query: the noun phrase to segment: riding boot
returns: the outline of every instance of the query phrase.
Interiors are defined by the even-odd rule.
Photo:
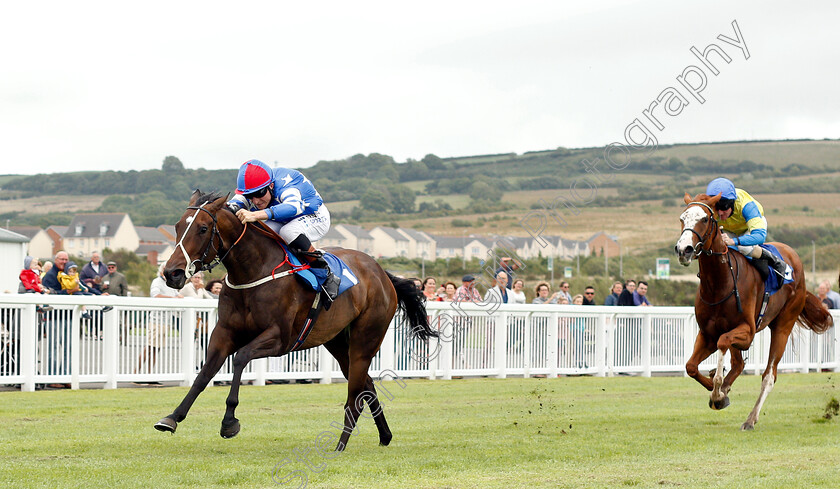
[[[297,255],[305,259],[309,264],[313,273],[319,278],[323,278],[323,282],[321,286],[328,300],[324,305],[325,309],[328,309],[337,296],[340,283],[340,279],[332,273],[327,262],[323,257],[323,252],[315,249],[306,235],[301,234],[289,244],[290,248],[294,250]]]
[[[786,271],[787,266],[785,262],[780,258],[776,256],[766,249],[762,248],[762,253],[761,258],[766,260],[772,269],[778,274],[780,278],[784,279]]]
[[[310,267],[320,269],[326,269],[326,277],[322,285],[323,290],[328,299],[330,304],[325,304],[326,310],[337,297],[340,284],[340,279],[334,274],[332,272],[328,264],[321,253],[321,256],[317,256],[314,260],[310,262]]]

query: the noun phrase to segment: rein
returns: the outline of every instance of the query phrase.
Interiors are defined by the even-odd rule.
[[[225,252],[223,256],[219,256],[219,252],[224,244],[218,229],[218,221],[215,214],[204,208],[207,202],[197,206],[187,207],[196,211],[192,216],[187,218],[187,227],[184,232],[176,247],[181,250],[188,264],[185,271],[188,278],[198,271],[205,270],[209,271],[223,261],[244,236],[248,228],[248,223],[244,223],[242,231],[237,239]],[[232,284],[227,273],[224,278],[224,283],[232,289],[241,290],[255,287],[280,278],[311,268],[310,264],[294,265],[290,259],[291,253],[280,236],[262,222],[257,221],[252,228],[277,242],[284,250],[284,260],[272,269],[271,275],[245,284]],[[206,212],[213,221],[212,235],[204,249],[200,259],[191,260],[183,244],[184,240],[196,218],[201,211]],[[300,349],[305,342],[320,312],[320,293],[316,293],[316,295],[305,322],[294,344],[286,353]],[[216,256],[210,263],[204,263],[212,246]],[[220,247],[216,247],[213,243],[215,237],[219,237]],[[285,265],[289,265],[289,269],[278,273],[276,272]]]
[[[704,254],[707,256],[726,256],[728,268],[733,279],[733,290],[720,300],[716,302],[707,302],[698,291],[698,296],[703,303],[710,306],[718,305],[726,301],[734,294],[736,299],[737,309],[739,313],[743,312],[740,295],[737,286],[740,273],[740,266],[736,259],[736,265],[737,271],[733,269],[731,257],[728,246],[724,246],[724,252],[716,252],[712,250],[712,245],[716,234],[720,232],[714,217],[714,210],[706,203],[694,201],[687,206],[698,205],[703,207],[710,212],[710,217],[715,223],[712,227],[710,234],[708,227],[703,237],[692,228],[684,229],[681,234],[688,230],[697,236],[699,244],[693,255],[698,258]],[[705,249],[707,239],[709,242],[709,248]]]
[[[284,245],[285,255],[284,260],[273,269],[270,275],[249,283],[236,285],[230,282],[227,274],[224,278],[225,284],[230,288],[239,290],[243,289],[252,288],[277,279],[311,268],[309,264],[297,265],[292,264],[289,258],[290,252]],[[257,231],[266,236],[275,240],[282,246],[283,242],[281,237],[265,225],[260,222],[259,225],[251,226]],[[289,265],[291,269],[276,274],[278,269],[285,265]],[[241,235],[237,242],[243,237],[247,227],[247,222]]]
[[[683,229],[680,236],[687,231],[692,232],[698,239],[698,245],[694,252],[694,257],[697,258],[704,253],[708,256],[716,256],[727,255],[729,249],[726,245],[723,252],[716,252],[712,251],[711,246],[715,236],[719,231],[714,215],[714,210],[708,205],[702,202],[693,201],[686,206],[698,205],[703,207],[709,212],[711,220],[715,221],[715,225],[711,227],[711,235],[709,235],[709,228],[705,231],[703,237],[692,228]],[[707,240],[710,242],[709,249],[704,249],[706,245]]]
[[[187,265],[185,272],[188,280],[195,272],[205,270],[209,272],[223,261],[227,256],[235,245],[242,239],[247,229],[247,224],[244,228],[239,237],[227,250],[221,257],[219,254],[220,249],[223,244],[220,233],[218,231],[218,223],[216,215],[203,207],[208,203],[206,202],[198,206],[191,206],[186,209],[196,209],[195,214],[187,219],[188,224],[181,238],[175,248],[180,249],[185,258]],[[200,211],[206,212],[210,216],[213,221],[213,227],[211,237],[204,249],[201,258],[192,261],[183,244],[183,242],[196,218]],[[214,259],[209,263],[204,263],[211,248],[211,246],[216,255]],[[212,243],[217,236],[221,244],[218,248]]]

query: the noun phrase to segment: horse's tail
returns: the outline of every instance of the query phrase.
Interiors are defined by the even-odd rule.
[[[413,336],[422,340],[426,340],[432,337],[439,337],[438,333],[430,328],[428,318],[425,307],[423,294],[416,286],[412,280],[404,279],[396,277],[391,274],[386,272],[394,287],[397,293],[399,310],[403,312],[411,327],[410,331]]]
[[[805,305],[798,318],[800,323],[809,329],[817,333],[824,333],[833,326],[833,318],[816,295],[806,291],[806,300]]]

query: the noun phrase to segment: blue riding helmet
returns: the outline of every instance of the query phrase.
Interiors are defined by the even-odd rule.
[[[737,198],[736,191],[734,184],[728,179],[721,177],[715,179],[708,184],[706,191],[706,195],[713,197],[720,193],[722,199],[734,200]]]
[[[270,167],[261,161],[253,159],[243,163],[239,170],[237,178],[237,185],[236,194],[250,194],[259,190],[271,184],[273,180],[273,173]]]

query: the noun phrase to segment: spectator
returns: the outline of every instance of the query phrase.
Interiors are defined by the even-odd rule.
[[[441,285],[436,290],[435,294],[437,298],[437,301],[443,301],[446,295],[445,291],[445,287]]]
[[[623,290],[623,285],[620,281],[616,281],[612,286],[610,295],[607,296],[605,300],[604,305],[609,306],[616,306],[620,295]]]
[[[128,288],[127,281],[124,275],[117,271],[117,264],[113,261],[109,261],[107,264],[107,274],[102,277],[101,285],[101,289],[103,293],[120,296],[128,296]]]
[[[42,278],[42,283],[46,288],[50,289],[52,293],[63,294],[67,294],[67,292],[62,290],[61,284],[58,280],[58,273],[64,271],[65,266],[69,260],[69,255],[64,251],[58,251],[54,258],[54,264]]]
[[[207,290],[213,298],[218,298],[223,286],[223,282],[218,279],[213,279],[205,286],[205,290]]]
[[[826,285],[827,291],[827,297],[832,300],[835,309],[840,309],[840,293],[834,291],[831,287],[831,282],[828,280],[824,280],[822,283]]]
[[[524,281],[520,279],[515,279],[513,283],[513,288],[511,291],[511,299],[510,303],[517,304],[526,304],[526,297],[523,291],[524,285]]]
[[[49,291],[41,284],[40,272],[40,267],[37,260],[34,259],[30,256],[26,256],[24,260],[24,267],[19,276],[21,283],[21,292],[30,293],[45,293]]]
[[[633,293],[633,297],[634,305],[639,306],[650,306],[652,305],[646,297],[646,293],[648,289],[648,284],[644,281],[639,281],[636,289]]]
[[[455,297],[455,302],[481,302],[481,295],[475,288],[475,277],[469,274],[462,277],[462,286],[457,289]]]
[[[560,305],[569,305],[570,303],[565,296],[561,295],[558,295],[558,302],[556,302]]]
[[[837,306],[832,299],[828,296],[829,288],[826,282],[821,282],[817,288],[817,297],[827,309],[836,309]]]
[[[500,267],[494,272],[498,275],[499,271],[503,271],[507,274],[508,282],[506,288],[511,290],[513,286],[513,282],[515,275],[515,271],[520,267],[520,263],[510,257],[501,257],[500,260]]]
[[[633,299],[633,294],[635,290],[636,286],[636,282],[631,279],[625,282],[624,288],[619,297],[617,303],[618,306],[631,306],[635,305]]]
[[[584,349],[585,331],[586,323],[584,318],[578,317],[573,320],[569,327],[570,332],[573,340],[574,350],[572,356],[573,363],[579,368],[585,368],[589,366],[585,361],[585,353]],[[572,304],[575,305],[585,305],[585,299],[583,294],[577,294],[573,297]]]
[[[65,314],[59,314],[52,320],[52,328],[49,333],[52,337],[47,339],[48,348],[46,362],[46,366],[42,368],[49,374],[69,374],[71,347],[70,335],[71,327],[71,322]],[[61,287],[58,277],[58,273],[63,272],[70,256],[63,250],[56,253],[53,264],[42,278],[42,283],[51,293],[60,294],[68,294]],[[47,387],[64,388],[70,388],[70,384],[51,384]]]
[[[495,277],[495,285],[486,291],[484,298],[484,302],[501,303],[508,304],[510,301],[511,290],[507,288],[508,278],[507,272],[499,271]]]
[[[43,280],[45,275],[52,269],[53,265],[54,264],[50,261],[46,261],[41,268],[40,277],[43,282]]]
[[[422,283],[422,291],[426,301],[437,301],[436,288],[436,279],[433,277],[426,277]]]
[[[565,298],[567,299],[567,303],[572,303],[572,299],[573,299],[569,292],[570,285],[567,281],[562,281],[560,284],[559,291],[558,291],[560,296]]]
[[[584,293],[582,297],[582,305],[596,305],[594,298],[595,298],[595,291],[594,287],[590,285],[585,287]]]
[[[84,266],[80,274],[80,281],[87,287],[89,292],[95,295],[101,295],[102,293],[100,286],[102,279],[108,272],[104,264],[101,263],[98,251],[93,251],[91,255],[91,261]]]
[[[198,271],[191,276],[189,282],[178,292],[184,297],[207,299],[213,299],[213,296],[204,288],[203,277],[203,272]]]
[[[68,261],[65,267],[65,271],[59,272],[57,276],[62,288],[66,294],[73,295],[94,295],[88,291],[86,286],[80,282],[77,266],[73,261]]]
[[[532,300],[532,304],[557,304],[558,302],[559,293],[555,292],[554,294],[549,297],[550,289],[550,285],[546,282],[540,282],[535,289],[536,297]]]
[[[166,315],[169,314],[162,311],[153,311],[149,314],[147,328],[147,346],[142,350],[138,360],[138,365],[135,373],[142,372],[143,363],[148,359],[148,367],[147,372],[151,372],[156,362],[156,357],[159,350],[164,346],[166,338],[166,334],[168,326]],[[158,271],[157,276],[152,282],[150,288],[150,297],[157,298],[184,298],[179,292],[166,284],[163,274],[164,264],[160,264]]]
[[[423,285],[422,281],[418,278],[414,277],[410,277],[412,278],[407,279],[413,281],[418,290],[423,291]]]
[[[442,300],[447,302],[451,302],[455,301],[456,297],[457,287],[455,283],[449,281],[444,284],[444,296]]]

